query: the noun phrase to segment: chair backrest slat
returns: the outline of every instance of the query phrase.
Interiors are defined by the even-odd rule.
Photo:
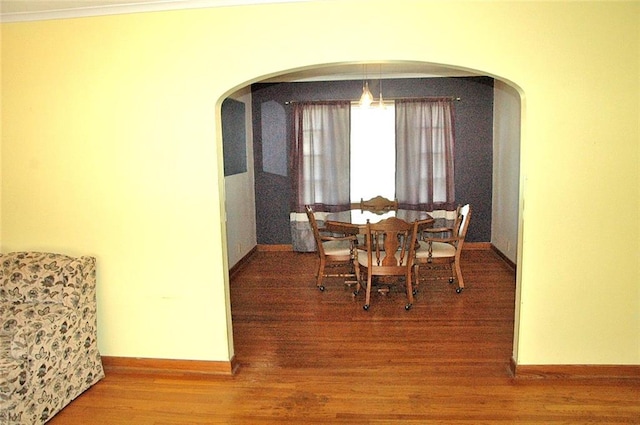
[[[398,203],[397,200],[393,200],[393,201],[381,196],[377,196],[368,200],[361,199],[360,206],[361,211],[370,211],[376,213],[382,213],[390,211],[397,211],[398,207]]]
[[[314,235],[314,239],[316,243],[316,249],[319,256],[324,256],[325,254],[324,249],[318,227],[315,217],[313,209],[309,205],[305,205],[305,210]]]
[[[413,253],[415,249],[415,243],[417,224],[412,224],[395,217],[391,217],[376,223],[367,223],[368,247],[369,263],[375,268],[382,267],[380,268],[388,267],[393,268],[410,266]]]

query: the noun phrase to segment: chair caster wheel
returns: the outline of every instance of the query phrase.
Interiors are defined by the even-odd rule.
[[[411,309],[412,305],[413,304],[406,304],[405,306],[405,310],[407,311]]]
[[[460,294],[463,290],[463,288],[460,288],[460,287],[456,289],[456,293]]]
[[[449,282],[451,285],[454,281],[454,278],[449,278]]]
[[[417,289],[414,289],[412,292],[412,293],[414,296],[417,295],[418,292]]]
[[[320,286],[318,286],[318,288],[321,292],[325,291],[325,287],[322,285]]]
[[[370,310],[369,309],[369,305],[367,304],[363,306],[363,309],[366,311]]]

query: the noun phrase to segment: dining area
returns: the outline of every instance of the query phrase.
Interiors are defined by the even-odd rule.
[[[354,99],[349,90],[339,90],[329,99],[324,98],[326,86],[305,85],[311,92],[281,98],[282,93],[270,87],[256,86],[254,102],[265,130],[281,128],[280,134],[261,134],[256,174],[256,224],[258,244],[275,245],[301,253],[317,252],[316,285],[322,292],[326,289],[325,278],[340,277],[351,287],[355,299],[363,298],[362,308],[368,311],[375,304],[376,294],[388,294],[390,289],[401,287],[406,294],[405,309],[410,311],[423,280],[437,267],[450,269],[448,280],[458,283],[454,288],[459,294],[465,288],[457,257],[463,220],[457,204],[474,204],[479,219],[472,230],[471,241],[488,241],[491,215],[486,212],[491,206],[483,199],[491,180],[482,161],[466,168],[463,145],[456,145],[456,127],[460,113],[466,116],[466,104],[458,97],[413,90],[410,97],[396,92],[395,82],[389,82],[394,94],[369,107]],[[461,83],[460,87],[485,88],[474,80]],[[463,184],[471,177],[476,185]],[[481,147],[476,136],[474,147]]]
[[[405,311],[409,311],[413,305],[421,283],[428,279],[435,268],[446,269],[449,284],[456,283],[455,292],[461,294],[465,286],[460,263],[460,256],[471,217],[471,206],[467,204],[456,208],[453,220],[446,221],[434,219],[433,212],[399,208],[398,200],[390,200],[380,195],[370,199],[351,204],[350,209],[336,212],[314,211],[312,206],[306,205],[305,210],[313,235],[318,260],[315,275],[317,288],[323,293],[327,288],[325,282],[327,278],[338,278],[353,289],[352,294],[357,299],[364,292],[363,311],[369,311],[375,294],[385,296],[393,287],[406,293]]]

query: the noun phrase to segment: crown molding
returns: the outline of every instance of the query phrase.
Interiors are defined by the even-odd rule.
[[[98,16],[139,13],[176,10],[221,7],[258,4],[302,2],[314,0],[129,0],[96,0],[89,2],[80,0],[63,2],[49,1],[33,1],[29,5],[34,6],[34,10],[18,11],[12,11],[11,3],[24,5],[26,0],[2,0],[0,18],[0,23],[41,21],[45,20],[68,19]],[[68,7],[60,7],[59,4],[66,4]]]

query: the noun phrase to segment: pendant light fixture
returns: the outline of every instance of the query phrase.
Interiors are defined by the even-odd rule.
[[[373,96],[368,86],[368,82],[366,79],[366,64],[362,67],[364,68],[363,91],[361,97],[359,101],[360,106],[364,108],[367,108],[372,104],[373,100]]]

